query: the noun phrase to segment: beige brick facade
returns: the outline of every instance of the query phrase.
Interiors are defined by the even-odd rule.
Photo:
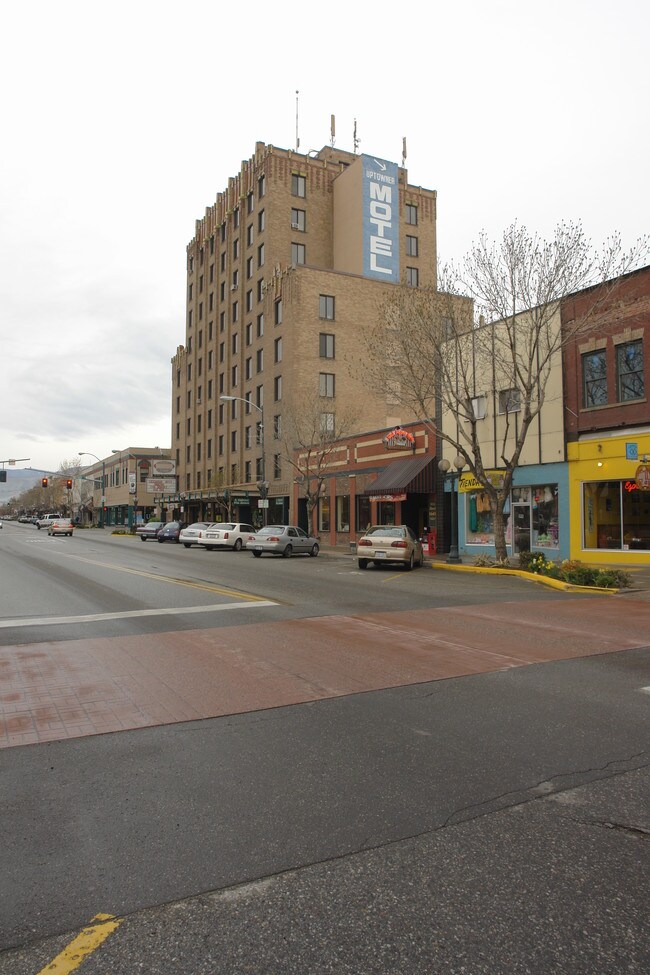
[[[261,450],[255,436],[259,411],[240,402],[223,402],[220,395],[247,398],[264,409],[265,472],[271,498],[290,498],[293,477],[285,464],[277,471],[273,459],[284,452],[275,424],[283,428],[290,412],[315,404],[338,418],[354,416],[353,426],[346,433],[381,428],[409,420],[387,402],[385,392],[364,386],[362,335],[377,315],[382,296],[395,286],[362,275],[360,205],[354,199],[361,180],[361,156],[328,147],[310,157],[259,143],[253,155],[196,224],[196,235],[187,247],[187,310],[184,341],[172,359],[172,455],[177,461],[179,492],[199,502],[210,498],[210,489],[223,484],[256,497]],[[400,274],[416,273],[419,286],[436,284],[436,192],[408,185],[406,169],[398,169]],[[321,295],[329,298],[326,317],[322,317]],[[319,397],[322,382],[329,388],[326,400]],[[324,357],[322,343],[329,347]]]

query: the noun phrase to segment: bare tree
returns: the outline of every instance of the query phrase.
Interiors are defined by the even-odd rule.
[[[490,500],[497,558],[507,558],[504,509],[531,425],[543,407],[551,373],[561,367],[561,348],[579,333],[590,328],[621,282],[621,277],[639,265],[648,252],[648,238],[639,239],[631,250],[624,252],[618,235],[608,240],[600,250],[594,248],[579,224],[561,223],[548,243],[514,223],[494,244],[483,234],[458,266],[444,266],[438,276],[438,290],[399,287],[384,301],[377,325],[366,334],[367,359],[364,363],[364,379],[375,388],[383,383],[391,400],[424,423],[455,450]],[[500,420],[496,461],[486,453],[486,440],[480,434],[479,394],[486,394]],[[568,326],[561,327],[560,304],[564,298],[590,288],[586,310]],[[488,448],[494,454],[492,439]]]
[[[311,531],[315,534],[314,514],[327,479],[344,449],[340,441],[354,430],[354,414],[350,411],[333,413],[332,398],[318,397],[306,397],[294,402],[291,407],[283,412],[281,437],[285,459],[294,473],[294,478],[300,486],[306,501],[308,524]]]

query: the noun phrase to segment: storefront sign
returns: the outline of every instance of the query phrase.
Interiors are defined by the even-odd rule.
[[[396,428],[383,438],[383,442],[386,449],[395,449],[408,447],[412,449],[415,445],[415,437],[409,432],[401,428]]]
[[[146,481],[146,492],[149,494],[173,494],[176,490],[176,477],[170,477],[166,478],[148,478]]]
[[[396,164],[363,154],[362,159],[363,172],[362,181],[364,276],[395,283],[399,282],[399,218],[398,214],[399,200],[398,169]]]
[[[405,501],[407,498],[407,493],[397,494],[375,495],[372,496],[371,500],[375,501],[384,502]]]
[[[650,465],[645,465],[641,464],[636,470],[635,479],[640,490],[645,491],[650,491]]]
[[[626,442],[625,446],[626,452],[626,459],[634,461],[638,460],[638,444],[633,442]]]
[[[484,485],[479,482],[474,475],[470,473],[466,473],[461,475],[459,483],[459,492],[479,491],[484,490]],[[499,489],[503,486],[504,472],[497,470],[487,470],[486,474],[488,481],[494,488]]]
[[[239,506],[248,505],[250,502],[248,495],[244,496],[232,496],[231,501],[232,505]]]
[[[168,459],[157,458],[151,460],[151,472],[153,477],[167,477],[176,473],[176,466],[175,461]]]

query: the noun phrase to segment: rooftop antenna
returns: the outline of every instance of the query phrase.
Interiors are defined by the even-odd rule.
[[[335,142],[335,116],[333,113],[331,116],[331,133],[330,144],[332,148],[334,148]]]
[[[296,93],[296,152],[298,152],[300,144],[299,133],[299,90],[296,90],[295,95]]]
[[[357,121],[355,118],[354,122],[353,143],[353,147],[354,153],[356,156],[359,145],[359,141],[360,141],[357,137]]]
[[[402,158],[402,168],[406,167],[405,166],[407,155],[407,150],[406,137],[403,137]]]

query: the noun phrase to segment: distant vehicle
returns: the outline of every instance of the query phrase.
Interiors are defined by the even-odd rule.
[[[179,543],[181,530],[186,527],[184,523],[177,521],[173,521],[166,524],[157,534],[157,542],[162,543],[169,541]]]
[[[216,548],[228,548],[239,552],[246,543],[248,537],[255,532],[254,526],[246,523],[219,523],[210,525],[204,532],[198,543],[210,551]]]
[[[211,523],[198,522],[190,525],[183,528],[180,533],[179,540],[186,548],[190,548],[192,545],[199,544],[204,533],[210,527]]]
[[[24,514],[26,515],[21,515],[17,518],[18,523],[27,524],[31,524],[32,522],[32,516],[28,515]]]
[[[307,535],[300,527],[281,525],[272,525],[263,528],[248,537],[246,543],[246,549],[251,550],[255,558],[260,558],[263,553],[276,554],[286,557],[290,557],[294,554],[307,554],[314,558],[319,552],[319,543],[317,538]]]
[[[61,535],[72,537],[74,528],[75,527],[71,519],[67,518],[59,518],[50,521],[47,526],[47,530],[48,536]]]
[[[139,526],[136,530],[136,534],[143,542],[149,539],[155,539],[158,533],[164,526],[164,522],[158,521],[151,521],[143,525]]]
[[[423,564],[423,551],[421,543],[411,528],[405,525],[391,526],[371,526],[357,542],[358,567],[365,570],[371,561],[376,567],[383,563],[400,563],[408,570]]]
[[[51,522],[62,518],[63,516],[59,513],[48,513],[41,517],[36,519],[35,523],[38,529],[44,528],[48,528]]]

